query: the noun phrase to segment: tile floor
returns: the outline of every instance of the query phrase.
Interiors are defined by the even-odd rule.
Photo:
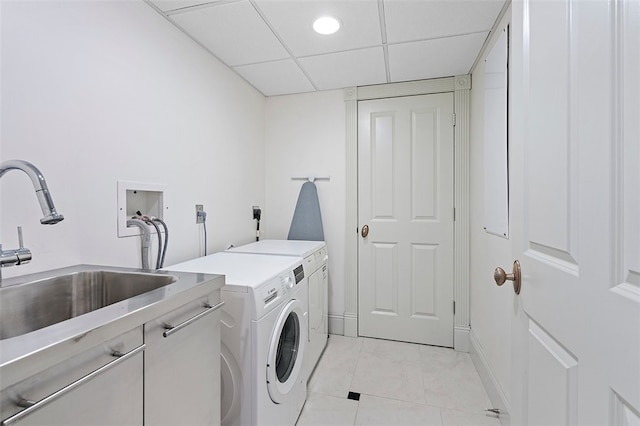
[[[296,426],[324,425],[329,426],[352,425],[501,425],[496,418],[488,417],[483,410],[491,406],[484,388],[468,354],[456,352],[451,349],[359,337],[352,338],[331,334],[326,350],[309,382],[307,401]],[[348,399],[349,392],[361,393],[359,401]]]

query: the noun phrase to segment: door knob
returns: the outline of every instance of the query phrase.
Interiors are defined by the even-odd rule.
[[[367,237],[369,232],[369,228],[368,225],[364,225],[361,230],[361,234],[362,238],[366,238]]]
[[[521,286],[521,270],[519,261],[515,260],[513,264],[513,269],[512,273],[508,274],[500,267],[496,268],[494,272],[494,279],[497,285],[501,286],[508,280],[513,282],[513,286],[515,294],[520,294]]]

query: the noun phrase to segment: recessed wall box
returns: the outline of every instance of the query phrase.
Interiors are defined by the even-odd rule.
[[[127,227],[127,220],[136,215],[138,211],[144,215],[158,218],[164,220],[167,207],[166,196],[165,191],[167,185],[125,181],[118,181],[117,198],[118,237],[124,237],[140,235],[142,231],[137,227]],[[152,233],[156,232],[154,228],[150,227]]]

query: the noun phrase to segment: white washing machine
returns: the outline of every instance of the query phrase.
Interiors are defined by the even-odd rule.
[[[303,363],[307,344],[307,288],[301,259],[292,257],[276,257],[267,255],[221,252],[164,268],[176,271],[225,274],[225,283],[220,292],[225,304],[222,308],[221,323],[221,372],[222,380],[221,421],[222,425],[254,426],[259,425],[295,425],[306,399],[307,387],[306,370]]]
[[[304,359],[307,376],[310,377],[326,346],[328,338],[328,275],[327,264],[328,258],[326,244],[322,241],[280,240],[271,240],[267,239],[230,249],[229,252],[279,255],[284,256],[295,256],[302,257],[305,275],[308,279],[308,310],[309,314],[308,321],[308,327],[309,344]]]

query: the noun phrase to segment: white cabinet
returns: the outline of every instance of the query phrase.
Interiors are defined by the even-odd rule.
[[[16,425],[69,425],[143,425],[143,343],[142,326],[136,329],[70,358],[64,362],[4,390],[1,395],[3,426]]]
[[[216,291],[207,298],[202,298],[189,303],[155,320],[145,324],[145,341],[146,345],[144,370],[145,396],[145,426],[164,425],[220,425],[220,310],[220,292]]]

